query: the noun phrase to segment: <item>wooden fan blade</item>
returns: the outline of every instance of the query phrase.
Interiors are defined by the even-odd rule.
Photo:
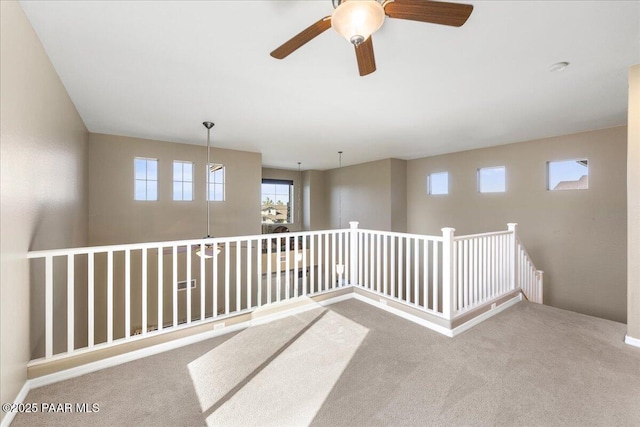
[[[410,20],[459,27],[465,23],[473,10],[473,5],[454,3],[442,2],[427,0],[396,0],[386,4],[384,7],[385,14],[391,18]]]
[[[283,59],[299,48],[331,27],[331,16],[327,16],[316,22],[292,38],[270,53],[271,56],[277,59]]]
[[[370,74],[376,70],[375,60],[373,48],[372,37],[370,36],[369,38],[355,47],[355,49],[359,70],[360,76],[364,76]]]

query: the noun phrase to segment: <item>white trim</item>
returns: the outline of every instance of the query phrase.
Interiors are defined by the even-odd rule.
[[[354,299],[367,303],[373,306],[396,315],[410,321],[418,324],[439,333],[448,337],[453,337],[451,330],[447,328],[406,312],[402,310],[381,303],[354,292]]]
[[[631,337],[632,336],[626,335],[625,336],[625,340],[624,342],[629,345],[640,348],[640,339]]]
[[[465,331],[497,314],[521,301],[522,301],[522,293],[518,293],[518,294],[509,300],[500,305],[495,308],[485,312],[477,316],[470,320],[465,322],[461,325],[455,328],[451,332],[453,337]]]
[[[318,302],[313,302],[294,308],[256,318],[218,329],[212,330],[134,351],[114,356],[98,361],[28,380],[23,388],[27,386],[27,392],[32,389],[69,379],[93,372],[157,354],[223,335],[250,327],[267,323],[289,316],[308,311],[319,306],[326,306],[353,298],[353,292]],[[24,396],[20,396],[22,401],[26,395],[26,391]],[[336,289],[341,290],[349,287]]]
[[[22,403],[31,389],[30,381],[28,379],[23,386],[14,400],[14,404],[18,404]],[[0,427],[9,427],[13,420],[17,412],[5,412],[5,416],[0,424]]]

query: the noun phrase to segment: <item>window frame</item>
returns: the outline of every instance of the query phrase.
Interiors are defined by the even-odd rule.
[[[155,158],[150,158],[144,157],[134,156],[134,188],[133,190],[134,194],[133,201],[158,201],[159,199],[158,182],[159,184],[159,159]],[[138,179],[136,171],[136,163],[140,160],[145,161],[145,179]],[[145,182],[145,198],[141,199],[137,198],[137,193],[136,189],[138,181]],[[148,179],[148,162],[155,162],[156,168],[156,172],[155,179]],[[148,182],[155,182],[155,191],[156,195],[155,199],[148,198]]]
[[[449,172],[447,171],[443,171],[439,172],[433,172],[428,174],[427,177],[427,194],[431,196],[442,196],[449,195]],[[435,175],[444,175],[442,174],[446,175],[446,192],[444,193],[433,193],[433,188],[432,186],[433,180],[432,176]]]
[[[575,158],[572,158],[560,160],[550,160],[546,161],[546,191],[571,191],[586,190],[590,189],[589,184],[590,170],[589,166],[590,162],[588,157],[579,157]],[[587,167],[587,186],[584,188],[568,188],[554,189],[550,188],[551,178],[550,170],[551,163],[579,162],[582,161],[587,161],[586,169]],[[561,182],[568,182],[566,181],[559,181],[558,184]],[[571,182],[578,182],[576,181],[568,181]]]
[[[190,161],[177,160],[173,160],[173,167],[172,171],[173,175],[172,180],[173,185],[172,188],[172,195],[173,201],[179,201],[177,202],[188,201],[194,201],[194,188],[195,184],[194,179],[194,172],[195,166],[194,162]],[[175,180],[175,168],[176,164],[182,164],[182,180]],[[191,199],[184,199],[184,186],[186,183],[191,184]],[[190,163],[191,167],[190,181],[185,180],[184,165]],[[176,197],[175,187],[176,183],[180,183],[182,190],[182,198],[178,199]]]
[[[205,170],[205,200],[208,202],[222,202],[226,201],[226,166],[221,163],[207,163]],[[217,171],[213,172],[210,172],[210,167],[214,165],[221,165],[222,177],[222,182],[217,182],[215,179]],[[215,194],[215,185],[222,185],[222,199],[216,199]],[[213,193],[214,197],[210,199],[210,189],[213,188]],[[211,181],[210,180],[212,176],[215,180]]]
[[[289,206],[287,218],[285,222],[280,223],[273,222],[275,223],[264,222],[261,215],[261,225],[281,224],[290,225],[295,225],[294,204],[295,189],[293,180],[279,179],[266,178],[262,178],[261,184],[288,185],[289,195]],[[262,197],[263,195],[261,186],[261,212],[262,210]]]
[[[483,194],[499,194],[507,192],[507,170],[506,165],[500,165],[498,166],[492,166],[482,167],[477,169],[477,189],[478,193]],[[481,172],[484,170],[491,170],[494,169],[504,169],[504,187],[503,191],[482,191],[482,187]]]

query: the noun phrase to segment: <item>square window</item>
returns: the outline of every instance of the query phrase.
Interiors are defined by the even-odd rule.
[[[428,175],[428,195],[445,195],[449,193],[448,184],[448,172],[441,172]]]
[[[497,167],[490,167],[478,169],[478,191],[481,193],[491,193],[506,192],[506,170],[504,166],[499,166]]]
[[[578,159],[576,160],[554,161],[547,162],[547,190],[551,191],[564,190],[570,190],[589,189],[588,177],[589,173],[588,166],[588,159]]]

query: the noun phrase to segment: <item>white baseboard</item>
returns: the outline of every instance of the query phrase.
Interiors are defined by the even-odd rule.
[[[625,338],[625,343],[632,346],[640,348],[640,339],[631,337],[628,335],[626,335]]]
[[[504,310],[514,305],[522,300],[522,293],[518,293],[518,295],[500,305],[493,309],[487,311],[477,316],[470,320],[455,328],[451,331],[452,335],[450,336],[455,336],[490,318]]]
[[[31,389],[29,380],[27,380],[19,392],[14,401],[14,404],[21,404],[24,400]],[[5,416],[0,424],[0,427],[9,427],[13,420],[17,412],[5,412]],[[1,402],[4,403],[6,402]]]
[[[452,330],[419,317],[408,313],[402,310],[391,307],[386,304],[384,304],[356,293],[354,293],[352,298],[367,303],[378,308],[396,315],[410,321],[418,324],[439,333],[448,337],[452,337]]]

